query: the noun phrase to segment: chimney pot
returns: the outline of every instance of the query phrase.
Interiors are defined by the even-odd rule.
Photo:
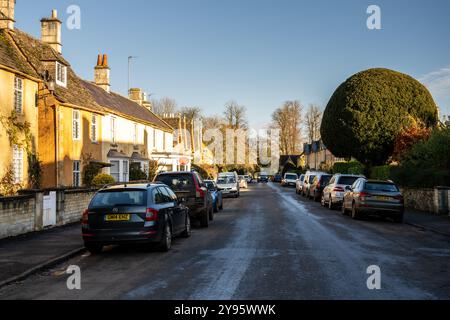
[[[62,50],[61,37],[61,27],[62,23],[57,17],[57,10],[52,10],[51,18],[45,18],[41,20],[41,40],[45,43],[49,44],[54,50],[61,54]]]
[[[97,60],[97,66],[95,67],[94,74],[94,80],[95,84],[102,88],[109,93],[110,93],[110,69],[108,66],[108,59],[106,54],[99,54]]]
[[[57,19],[57,15],[58,17],[57,12],[57,11],[58,10],[54,9],[52,11],[52,19]]]

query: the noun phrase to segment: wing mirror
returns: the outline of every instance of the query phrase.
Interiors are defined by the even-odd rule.
[[[352,187],[350,186],[346,186],[345,189],[345,191],[352,191]]]

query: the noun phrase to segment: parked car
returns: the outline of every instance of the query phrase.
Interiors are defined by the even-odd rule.
[[[352,219],[357,219],[362,217],[365,215],[375,215],[392,218],[396,223],[402,223],[404,218],[404,199],[399,189],[394,183],[390,181],[368,180],[364,178],[360,178],[350,187],[346,187],[342,209],[342,213],[345,214],[350,210]]]
[[[189,210],[168,186],[160,184],[129,184],[107,187],[96,193],[82,217],[82,234],[85,246],[91,253],[100,253],[105,245],[136,243],[151,244],[157,244],[161,250],[166,251],[170,250],[173,236],[180,235],[188,238],[191,234],[191,224]]]
[[[223,210],[223,197],[222,192],[218,187],[215,181],[211,180],[204,180],[205,184],[212,196],[213,200],[213,209],[215,213],[219,212],[219,210]]]
[[[296,184],[296,194],[301,194],[303,186],[303,183],[305,178],[305,174],[301,174],[299,178],[297,179]]]
[[[298,180],[298,175],[294,173],[286,173],[283,178],[281,184],[283,187],[290,186],[295,186],[296,184],[297,178]]]
[[[309,191],[311,187],[315,177],[322,172],[314,171],[307,171],[305,175],[305,179],[304,179],[302,187],[302,191],[301,193],[304,197],[309,196]]]
[[[268,183],[269,181],[269,176],[268,174],[263,172],[264,173],[260,173],[258,177],[258,183]]]
[[[246,179],[248,184],[252,183],[253,181],[253,177],[250,175],[245,175],[244,178]]]
[[[315,201],[318,202],[321,200],[324,188],[327,186],[332,177],[332,175],[323,173],[320,173],[316,175],[310,188],[308,196]]]
[[[181,171],[183,172],[169,172],[159,173],[155,178],[155,182],[160,182],[169,186],[176,195],[180,198],[185,198],[185,204],[190,210],[191,218],[200,221],[200,225],[205,228],[209,226],[209,221],[214,219],[213,207],[212,202],[212,197],[198,172],[193,171],[191,172]]]
[[[360,178],[365,178],[361,175],[341,174],[335,174],[331,179],[328,185],[324,189],[322,194],[321,203],[324,206],[328,206],[328,209],[341,208],[346,186],[351,186],[354,182]]]
[[[283,178],[282,174],[278,173],[274,175],[274,177],[273,182],[276,183],[281,183],[283,179]]]
[[[233,197],[238,198],[240,195],[239,183],[238,182],[234,176],[219,176],[216,183],[218,187],[218,189],[222,191],[223,198],[224,197]]]
[[[248,187],[248,183],[246,178],[245,180],[245,176],[241,175],[238,177],[239,183],[239,187],[243,189],[247,189]]]

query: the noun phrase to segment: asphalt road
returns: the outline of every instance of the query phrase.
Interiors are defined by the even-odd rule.
[[[294,189],[285,189],[277,185],[254,184],[237,199],[226,199],[224,211],[217,215],[209,229],[194,229],[191,239],[176,239],[170,253],[147,252],[138,247],[109,247],[102,255],[94,256],[87,254],[75,258],[57,267],[0,290],[0,299],[175,299],[179,300],[212,299],[383,299],[450,299],[450,239],[430,232],[425,232],[411,226],[378,219],[354,221],[337,211],[331,211],[296,195]],[[78,265],[81,269],[81,290],[68,290],[66,284],[67,276],[64,271],[70,265]],[[367,288],[367,267],[377,264],[381,270],[381,290],[371,290]]]

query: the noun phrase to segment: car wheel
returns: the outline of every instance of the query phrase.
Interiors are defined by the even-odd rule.
[[[347,211],[344,205],[344,204],[343,202],[341,209],[342,216],[343,215],[347,215]]]
[[[356,220],[359,219],[359,214],[356,207],[355,203],[353,203],[352,206],[352,213],[351,215],[352,219]]]
[[[330,196],[329,200],[328,205],[329,210],[333,210],[334,208],[333,201],[332,203],[332,199]]]
[[[223,199],[219,207],[219,210],[223,210]]]
[[[92,254],[100,254],[103,250],[103,245],[99,244],[85,244],[85,248]]]
[[[219,212],[219,208],[217,202],[216,202],[214,206],[214,210],[213,208],[214,213],[215,213]]]
[[[214,210],[212,206],[211,207],[209,210],[209,220],[212,221],[214,220]]]
[[[322,195],[321,200],[321,206],[325,207],[326,203],[325,202],[325,197],[326,196]]]
[[[164,252],[166,252],[170,250],[171,249],[172,241],[172,233],[171,228],[169,223],[166,223],[162,237],[162,238],[159,245],[159,249]]]
[[[202,211],[200,219],[200,224],[202,228],[208,228],[209,224],[209,214],[208,209],[206,209]]]
[[[191,235],[191,223],[190,216],[188,213],[186,216],[185,229],[183,233],[182,232],[182,237],[187,238],[189,238]]]

